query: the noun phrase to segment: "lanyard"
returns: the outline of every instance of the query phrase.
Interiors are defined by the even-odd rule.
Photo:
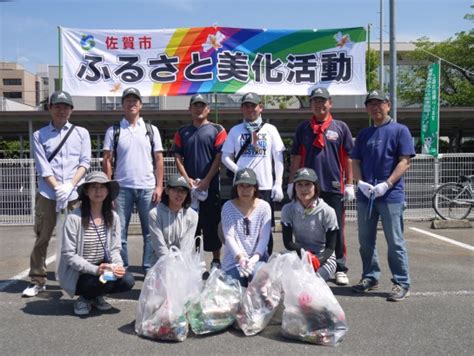
[[[106,263],[112,263],[111,258],[107,245],[107,227],[104,223],[105,233],[105,238],[103,243],[100,234],[92,216],[91,214],[90,216],[90,220],[91,220],[94,227],[100,243],[101,243],[102,246],[104,251],[104,258]]]

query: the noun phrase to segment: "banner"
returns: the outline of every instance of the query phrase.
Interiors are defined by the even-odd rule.
[[[204,27],[155,30],[94,30],[61,28],[63,89],[76,96],[118,96],[126,87],[137,87],[144,96],[169,96],[199,93],[233,93],[256,92],[263,95],[308,95],[313,87],[318,85],[326,87],[332,95],[358,95],[366,93],[365,74],[366,31],[363,27],[325,30],[274,30],[219,27]]]
[[[421,125],[421,133],[422,153],[431,155],[437,158],[438,154],[439,134],[439,89],[440,67],[440,63],[433,63],[430,67],[428,71],[422,112]]]

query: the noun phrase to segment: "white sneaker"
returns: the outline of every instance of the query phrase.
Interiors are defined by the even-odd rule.
[[[22,296],[27,297],[33,297],[37,295],[38,293],[46,291],[46,286],[44,285],[41,286],[36,284],[31,284],[22,292]]]
[[[335,283],[338,285],[347,285],[349,284],[349,280],[345,272],[340,271],[335,273]]]
[[[103,311],[110,310],[112,307],[112,305],[107,302],[104,298],[103,296],[99,296],[91,300],[91,305],[99,310]]]
[[[87,300],[81,296],[76,300],[76,302],[74,304],[74,313],[81,316],[83,315],[87,315],[90,313],[91,309],[91,305],[90,301]]]

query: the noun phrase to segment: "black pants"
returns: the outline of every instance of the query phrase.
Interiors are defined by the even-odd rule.
[[[259,190],[260,197],[263,201],[264,200],[270,204],[271,210],[271,226],[273,227],[275,226],[274,219],[274,206],[273,202],[271,198],[271,190]],[[272,232],[270,232],[270,236],[269,241],[267,248],[267,249],[269,256],[272,254],[273,248],[273,239]]]
[[[88,300],[107,294],[111,294],[123,292],[127,291],[132,289],[135,283],[133,275],[127,271],[123,278],[114,281],[110,281],[103,283],[99,281],[99,276],[90,274],[81,274],[77,282],[76,286],[76,290],[75,294],[83,297]]]
[[[210,252],[219,250],[221,248],[222,244],[218,236],[217,231],[218,225],[221,219],[221,204],[219,192],[209,190],[208,197],[205,201],[199,203],[199,217],[198,224],[195,235],[196,236],[202,235],[203,237],[204,245],[203,243],[204,251]]]
[[[336,215],[339,228],[337,234],[335,252],[337,265],[336,272],[347,272],[348,268],[345,266],[346,254],[345,231],[345,212],[343,199],[343,195],[338,193],[321,192],[320,197],[330,206],[335,210]]]

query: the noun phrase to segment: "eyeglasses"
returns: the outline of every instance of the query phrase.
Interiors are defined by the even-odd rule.
[[[244,219],[243,217],[244,227],[244,231],[247,236],[251,235],[250,234],[250,221],[246,216]]]

